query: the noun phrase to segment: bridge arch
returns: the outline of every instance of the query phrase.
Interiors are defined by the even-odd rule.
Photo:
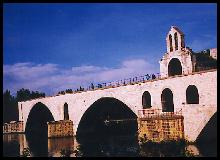
[[[217,112],[215,112],[210,118],[206,124],[204,125],[206,126],[203,126],[201,131],[198,136],[196,140],[196,142],[200,143],[205,142],[205,143],[208,142],[216,142],[217,138]]]
[[[119,134],[136,134],[137,130],[137,116],[126,104],[119,100],[115,98],[111,97],[102,97],[94,102],[84,113],[81,118],[79,122],[76,134],[77,137],[88,135],[109,135],[114,134],[112,135]],[[131,120],[126,122],[128,123],[125,123],[121,121],[126,119],[127,119]],[[111,121],[114,120],[122,120],[118,123],[115,121]],[[123,126],[125,127],[120,127]]]
[[[25,133],[28,135],[43,135],[43,136],[47,135],[47,122],[52,121],[54,121],[54,117],[52,113],[46,105],[40,102],[39,102],[34,105],[33,106],[30,111],[28,115],[28,116],[25,127]]]
[[[217,112],[215,112],[210,118],[204,126],[202,126],[202,130],[201,131],[197,137],[196,139],[196,143],[199,144],[200,148],[200,151],[202,155],[216,156],[217,150]],[[213,145],[210,145],[211,144]]]

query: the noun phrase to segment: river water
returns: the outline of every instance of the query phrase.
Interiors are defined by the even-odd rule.
[[[90,157],[99,156],[106,157],[111,156],[111,157],[115,156],[119,157],[123,156],[130,157],[185,157],[194,156],[198,157],[217,156],[217,145],[212,143],[202,145],[190,144],[164,144],[154,145],[148,143],[144,145],[140,145],[137,140],[137,137],[133,136],[117,136],[101,137],[103,136],[95,137],[90,137],[84,138],[79,141],[77,141],[75,137],[46,139],[48,137],[40,137],[32,139],[28,138],[25,134],[7,134],[3,136],[3,157],[18,157],[22,156],[39,157],[62,157],[66,156],[71,157]]]

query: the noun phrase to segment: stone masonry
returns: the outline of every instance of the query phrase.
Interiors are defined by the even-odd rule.
[[[23,126],[23,124],[24,126],[23,121],[17,121],[19,122],[13,121],[9,122],[11,123],[4,123],[3,128],[3,133],[24,133],[23,127],[24,128]]]
[[[139,117],[138,120],[138,133],[139,141],[142,142],[150,141],[155,142],[167,141],[174,140],[176,141],[185,139],[184,138],[184,117],[181,115],[171,112],[168,112],[164,113],[163,115],[163,113],[156,115]]]
[[[112,88],[85,92],[73,94],[69,94],[32,100],[24,102],[19,102],[19,120],[24,121],[24,130],[26,124],[29,112],[36,103],[40,102],[46,105],[51,112],[55,120],[56,121],[63,120],[63,105],[68,102],[69,110],[69,119],[73,121],[74,125],[74,134],[77,134],[77,130],[80,120],[85,112],[93,103],[101,98],[106,97],[112,97],[117,99],[121,101],[129,107],[134,113],[138,114],[138,110],[142,109],[142,96],[145,91],[149,91],[151,95],[152,105],[152,109],[162,108],[161,101],[161,93],[165,88],[169,88],[173,91],[174,110],[178,110],[182,107],[184,119],[184,129],[185,137],[190,141],[195,141],[197,137],[201,131],[208,121],[217,110],[217,70],[212,70],[210,71],[200,72],[187,75],[181,75],[167,78],[151,80],[144,83],[140,83],[133,85],[121,86],[116,88]],[[193,84],[198,88],[199,96],[199,104],[186,104],[186,90],[188,86]]]
[[[40,98],[18,103],[19,115],[19,120],[24,122],[23,130],[25,130],[27,119],[32,108],[39,102],[40,102],[47,106],[53,116],[55,121],[64,120],[64,104],[67,103],[69,111],[69,119],[73,122],[74,134],[77,134],[77,129],[81,119],[84,114],[92,104],[101,98],[111,97],[119,100],[125,104],[138,116],[138,110],[143,109],[142,102],[142,96],[145,91],[149,92],[151,96],[151,109],[162,109],[161,95],[164,89],[168,88],[172,91],[173,97],[174,111],[182,110],[182,114],[184,118],[184,137],[189,141],[195,141],[209,120],[217,111],[217,69],[208,70],[199,72],[193,72],[193,60],[191,56],[191,50],[185,47],[184,34],[176,27],[171,27],[167,40],[167,53],[165,54],[160,62],[160,67],[161,77],[156,79],[150,80],[143,82],[139,82],[133,85],[124,85],[112,88],[103,89],[103,88],[92,91],[87,91],[70,94]],[[186,98],[186,90],[190,85],[194,85],[198,90],[199,100],[199,104],[188,104]],[[182,74],[168,77],[168,69],[169,63],[174,58],[179,59],[182,70]],[[172,52],[170,49],[170,44],[172,44]],[[172,43],[169,40],[173,38]]]
[[[74,135],[73,132],[73,122],[70,120],[62,120],[58,121],[52,121],[47,123],[48,125],[48,136],[49,138],[56,137],[69,137]]]

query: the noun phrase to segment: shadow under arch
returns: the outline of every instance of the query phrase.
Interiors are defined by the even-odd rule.
[[[137,117],[135,113],[125,104],[119,100],[115,98],[109,97],[103,97],[94,102],[86,111],[83,115],[79,123],[78,128],[76,134],[76,139],[79,144],[78,149],[82,155],[86,157],[101,156],[117,156],[121,155],[132,156],[137,156],[138,146],[137,132],[138,128],[137,121]],[[135,148],[135,152],[130,150],[129,151],[129,147]],[[106,120],[109,120],[109,123],[105,123]],[[115,121],[113,120],[122,120],[120,121]]]
[[[210,119],[203,129],[202,130],[196,140],[196,144],[197,144],[200,151],[203,156],[217,156],[217,111]]]
[[[47,106],[40,102],[37,102],[32,108],[28,116],[25,129],[26,138],[28,143],[28,145],[34,156],[48,156],[48,147],[47,122],[52,121],[54,121],[54,118],[52,114],[48,108],[47,107]]]
[[[47,107],[47,106],[40,102],[37,102],[32,108],[28,116],[27,123],[26,121],[25,133],[28,134],[47,134],[47,122],[52,121],[54,121],[54,118],[52,114],[48,108]]]
[[[86,111],[83,115],[79,123],[78,129],[77,130],[76,137],[79,138],[80,136],[99,135],[106,135],[104,136],[113,135],[137,134],[137,115],[125,104],[119,100],[115,98],[109,97],[103,97],[94,102]],[[120,121],[115,121],[115,120],[119,120]]]

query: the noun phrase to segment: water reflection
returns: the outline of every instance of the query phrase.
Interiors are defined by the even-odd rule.
[[[82,154],[79,156],[90,156],[88,157],[95,156],[103,157],[110,156],[138,156],[139,150],[139,145],[137,139],[137,137],[133,136],[108,136],[107,138],[103,136],[99,136],[99,138],[98,139],[94,137],[82,137],[84,138],[80,141],[80,145],[78,147],[78,151]]]
[[[22,134],[7,134],[3,136],[3,155],[6,157],[13,157],[24,156],[37,157],[41,156],[56,157],[65,157],[98,156],[102,157],[113,156],[129,156],[136,157],[140,156],[149,157],[168,157],[172,156],[176,157],[197,156],[217,156],[217,152],[215,147],[211,146],[201,146],[190,144],[191,145],[177,144],[163,144],[157,145],[148,143],[144,145],[138,145],[137,137],[133,136],[114,136],[106,138],[107,137],[87,137],[77,141],[75,137],[62,138],[58,138],[48,139],[44,137],[36,137],[33,139]],[[210,151],[205,148],[213,148]],[[207,152],[201,152],[205,149]]]
[[[5,134],[7,135],[3,135],[3,155],[7,157],[16,157],[22,155],[23,155],[23,150],[26,148],[28,148],[26,138],[24,134]]]
[[[74,137],[67,137],[65,138],[56,138],[48,139],[48,156],[51,157],[57,157],[64,156],[62,157],[70,156],[70,157],[74,156],[73,151],[75,150],[74,141]]]

